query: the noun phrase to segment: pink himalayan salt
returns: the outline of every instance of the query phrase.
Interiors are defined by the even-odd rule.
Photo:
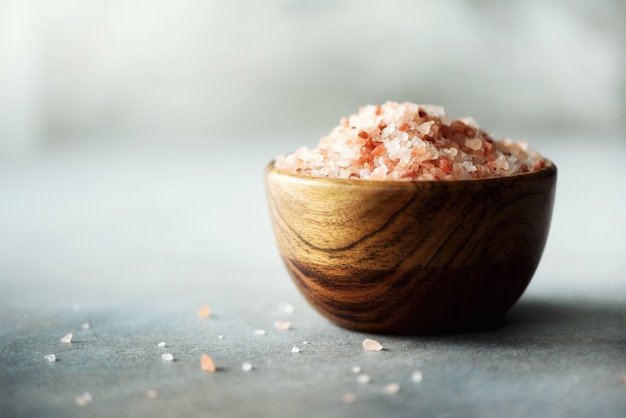
[[[362,344],[364,349],[367,351],[379,351],[383,350],[383,346],[377,341],[369,338],[364,340]]]
[[[440,106],[406,103],[388,102],[382,105],[370,105],[360,108],[358,113],[347,118],[342,118],[339,125],[332,130],[329,135],[321,139],[317,148],[311,150],[303,147],[288,155],[276,157],[275,167],[279,170],[291,173],[322,177],[381,180],[453,180],[504,176],[537,170],[545,167],[545,162],[537,152],[531,149],[523,142],[516,143],[506,138],[496,142],[491,136],[480,128],[473,118],[451,119]]]

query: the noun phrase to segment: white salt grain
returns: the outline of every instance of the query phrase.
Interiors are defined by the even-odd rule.
[[[369,338],[364,340],[362,344],[364,349],[367,351],[379,351],[383,350],[383,346],[377,341]]]
[[[74,402],[79,406],[83,407],[88,405],[93,399],[92,395],[88,392],[84,392],[84,393],[74,398]]]
[[[219,339],[221,340],[225,338],[224,337],[223,335],[219,335],[218,338]]]
[[[368,384],[371,380],[371,378],[369,375],[365,374],[359,374],[356,379],[358,383],[364,384]]]
[[[265,335],[266,335],[266,331],[262,329],[258,329],[254,330],[254,335],[260,336]]]
[[[300,353],[300,351],[299,347],[295,346],[294,346],[291,351],[293,353]]]
[[[357,399],[357,395],[354,393],[350,392],[345,394],[342,396],[342,401],[345,403],[350,404],[354,403]]]
[[[251,363],[247,362],[243,362],[241,366],[241,367],[244,372],[248,372],[253,370],[253,366]]]
[[[161,359],[164,361],[172,361],[174,360],[174,356],[170,353],[165,353],[161,355]]]
[[[397,383],[389,383],[385,385],[384,390],[387,394],[397,394],[400,390],[400,385]]]
[[[360,366],[353,366],[351,369],[352,373],[353,373],[357,374],[361,372],[362,370]]]
[[[306,345],[311,344],[307,341],[302,341],[303,346],[304,345]]]
[[[166,347],[166,342],[162,341],[158,343],[157,346],[160,347]]]
[[[69,333],[60,339],[60,342],[65,343],[70,343],[72,339],[73,335],[73,333]]]
[[[86,322],[81,325],[81,329],[85,330],[90,329],[90,324],[87,322]]]
[[[284,302],[280,304],[279,305],[279,309],[285,313],[288,314],[290,314],[294,312],[294,307],[293,305],[289,303]]]
[[[47,354],[49,355],[44,355],[44,359],[48,361],[49,362],[54,362],[56,361],[56,357],[55,354]]]
[[[414,382],[419,383],[417,382],[422,382],[423,378],[423,373],[420,371],[414,371],[411,376],[411,380]]]

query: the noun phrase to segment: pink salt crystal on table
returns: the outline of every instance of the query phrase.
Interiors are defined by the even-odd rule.
[[[280,331],[284,331],[290,329],[291,326],[291,322],[279,320],[279,321],[274,322],[274,327]]]
[[[357,395],[355,393],[349,392],[350,393],[345,393],[342,397],[342,401],[345,403],[350,404],[354,403],[357,399]]]
[[[379,351],[383,350],[383,346],[377,341],[369,338],[364,340],[362,344],[364,349],[367,351]]]
[[[216,371],[216,367],[213,360],[209,355],[205,354],[204,353],[201,357],[200,361],[201,365],[201,369],[206,372],[213,373]]]
[[[394,382],[395,383],[389,383],[385,385],[384,390],[386,393],[391,394],[395,394],[399,393],[400,389],[400,385],[399,384]]]
[[[199,310],[197,313],[197,317],[203,319],[209,318],[211,313],[210,309],[208,305],[203,305]]]
[[[65,343],[70,343],[72,339],[73,335],[73,333],[69,333],[60,339],[60,342]]]

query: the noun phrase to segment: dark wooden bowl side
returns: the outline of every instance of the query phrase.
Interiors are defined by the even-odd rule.
[[[555,193],[556,167],[551,164],[540,172],[495,179],[446,182],[380,182],[322,179],[279,173],[270,166],[266,171],[267,192],[272,223],[279,251],[295,284],[312,306],[337,325],[353,330],[381,333],[419,333],[457,331],[472,328],[502,317],[524,292],[538,264],[547,238]]]

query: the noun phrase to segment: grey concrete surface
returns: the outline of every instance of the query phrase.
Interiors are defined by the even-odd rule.
[[[619,184],[626,170],[619,162],[626,150],[624,143],[614,140],[605,142],[616,152],[593,154],[582,140],[563,150],[547,142],[542,151],[558,164],[560,177],[553,226],[542,263],[527,292],[499,328],[484,332],[408,337],[366,335],[337,328],[315,313],[294,289],[275,252],[265,206],[262,175],[264,165],[278,150],[260,147],[232,158],[236,143],[216,152],[201,143],[78,145],[0,164],[0,416],[5,417],[254,417],[322,416],[327,417],[504,417],[626,417],[626,353],[626,263],[623,258],[626,199]],[[596,181],[578,170],[583,162],[603,160],[595,173],[605,181]],[[199,360],[203,353],[211,355],[219,369],[214,375],[201,371]],[[366,337],[377,338],[386,350],[366,353],[360,344]],[[212,308],[211,318],[201,319],[195,314],[204,303]],[[372,378],[368,384],[358,383],[355,365]],[[281,332],[273,326],[276,320],[291,321],[291,329]],[[386,383],[400,383],[398,394],[385,393]],[[82,407],[76,399],[88,391],[92,400]],[[357,395],[354,404],[342,401],[346,392]],[[424,373],[421,383],[410,379],[414,370]],[[74,334],[71,344],[59,342],[70,331]],[[175,361],[163,361],[160,355],[170,352]],[[253,364],[252,371],[241,370],[243,361]],[[48,362],[43,356],[54,353],[58,361]],[[256,329],[265,329],[266,335],[254,335]]]

